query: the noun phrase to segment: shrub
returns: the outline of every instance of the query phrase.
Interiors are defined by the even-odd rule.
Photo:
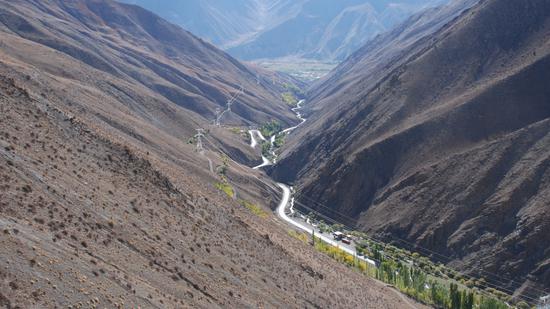
[[[295,238],[304,242],[305,243],[307,243],[309,239],[309,237],[308,235],[304,233],[300,233],[293,230],[291,230],[287,233],[292,237]]]
[[[530,308],[529,304],[528,304],[524,301],[520,301],[522,302],[517,303],[517,305],[516,305],[518,309],[528,309]]]
[[[215,184],[215,187],[219,190],[223,192],[229,197],[233,198],[234,194],[235,194],[233,189],[232,186],[225,182],[219,182]]]
[[[282,100],[288,105],[292,107],[296,107],[298,102],[298,101],[292,92],[284,92],[286,93],[282,93]]]
[[[266,212],[259,206],[244,200],[239,200],[240,204],[249,210],[254,214],[262,218],[266,218],[268,217],[268,213]]]
[[[282,129],[282,124],[275,120],[273,120],[263,125],[260,129],[260,131],[264,137],[269,138],[275,134],[280,132]]]

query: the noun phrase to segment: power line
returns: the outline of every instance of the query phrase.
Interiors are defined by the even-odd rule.
[[[235,94],[227,101],[225,110],[221,112],[218,108],[216,111],[216,119],[214,123],[217,127],[221,125],[221,119],[224,114],[229,113],[231,112],[231,108],[232,104],[239,98],[240,94],[241,96],[244,92],[244,87],[241,85],[239,88],[238,92]]]
[[[391,234],[390,233],[389,237],[394,239],[411,247],[422,250],[429,256],[435,255],[439,260],[439,262],[446,263],[455,260],[450,257],[444,255],[419,245],[400,238]],[[492,276],[494,281],[496,281],[503,286],[495,285],[496,286],[501,288],[502,291],[507,289],[504,286],[509,283],[514,283],[516,285],[521,286],[521,283],[518,282],[511,279],[504,278],[497,275],[489,272],[481,268],[475,268],[475,269]],[[303,197],[317,204],[320,207],[326,209],[339,216],[345,218],[351,222],[355,222],[355,220],[319,202],[312,199],[305,195],[301,194],[296,198]],[[547,291],[539,289],[535,287],[528,287],[532,290],[541,293],[535,296],[538,297],[542,294],[548,293]],[[513,294],[514,291],[506,290]],[[350,230],[356,230],[356,227],[354,227]],[[529,296],[526,296],[532,299],[533,295]],[[379,239],[379,241],[384,242],[383,240]],[[299,201],[298,204],[303,205]],[[313,212],[318,213],[317,210]],[[342,221],[338,223],[343,224]]]
[[[326,216],[303,204],[295,201],[297,204],[321,217],[325,218],[327,221],[332,222],[336,224],[341,224],[348,229],[353,230],[352,228],[327,216]],[[369,237],[365,237],[374,243],[385,247],[386,243]],[[499,287],[493,284],[492,286],[488,283],[483,284],[479,284],[479,286],[485,289],[488,288],[492,288]],[[393,256],[389,258],[395,261],[403,262],[407,264],[411,262]],[[477,290],[481,294],[489,297],[493,297],[495,296],[484,290]],[[368,258],[371,259],[381,264],[381,261],[371,257]],[[529,297],[526,297],[531,301],[536,301]],[[468,278],[467,274],[463,276]],[[460,274],[460,272],[456,272]],[[385,254],[382,255],[386,256]]]
[[[327,216],[322,214],[315,210],[295,200],[295,203],[306,209],[311,212],[315,213],[317,215],[326,219],[326,220],[335,224],[340,224],[349,230],[354,230],[356,229],[345,224]],[[507,289],[507,288],[493,283],[486,282],[477,285],[484,288],[491,288],[499,290],[506,292],[510,295],[513,295],[514,291]],[[380,245],[385,246],[386,244],[383,240],[370,236],[364,235],[366,239]],[[526,295],[518,297],[531,303],[536,303],[539,298]],[[476,278],[451,268],[449,268],[463,277],[475,280]],[[495,296],[483,290],[479,290],[480,293],[489,296],[493,297]]]
[[[427,254],[431,256],[433,255],[440,256],[439,260],[442,261],[441,256],[451,262],[453,259],[426,248],[391,235],[391,237],[398,240],[430,253],[432,254]],[[321,203],[314,200],[303,194],[299,194],[297,198],[302,197],[312,201],[322,207],[352,222],[355,222],[355,220]],[[265,193],[270,194],[280,194],[280,191],[276,189],[270,184],[256,176],[257,175],[249,174],[268,187],[273,192],[269,192],[257,185],[256,186]],[[294,202],[307,209],[332,221],[343,225],[347,227],[351,230],[355,230],[355,227],[352,228],[345,224],[327,216],[323,215],[299,202],[298,200]],[[514,292],[502,286],[492,283],[486,283],[486,285],[480,284],[480,286],[491,288],[495,288],[499,290],[508,292],[512,296]],[[250,167],[241,164],[232,159],[228,156],[229,159],[233,162],[244,172],[250,173]],[[533,296],[525,295],[520,297],[531,302],[538,302],[538,296],[534,298]],[[211,146],[220,151],[220,153],[225,154],[225,152],[205,137]],[[516,283],[515,281],[499,277],[493,274],[491,275],[501,279],[499,284],[504,284],[504,281]],[[476,278],[453,269],[457,273],[467,278],[476,280]],[[386,243],[382,240],[377,238],[376,242],[383,244]],[[372,241],[376,240],[372,237],[368,237]],[[533,290],[544,291],[534,288],[530,288]],[[488,273],[482,269],[478,269],[485,273]]]
[[[453,258],[444,255],[419,245],[400,238],[396,236],[390,234],[389,238],[390,237],[401,242],[414,247],[425,251],[430,255],[434,255],[438,256],[440,260],[445,259],[448,261],[441,261],[444,263],[450,262],[454,260]],[[353,219],[336,211],[333,209],[319,202],[312,199],[305,195],[302,194],[298,197],[304,197],[309,200],[315,203],[321,207],[328,210],[333,212],[340,216],[341,216],[351,221],[356,222]],[[478,268],[481,272],[488,274],[494,277],[500,279],[501,284],[508,283],[514,283],[521,286],[521,283],[508,278],[501,277],[495,274],[482,269]],[[535,290],[543,294],[548,293],[548,291],[534,287],[529,288]]]

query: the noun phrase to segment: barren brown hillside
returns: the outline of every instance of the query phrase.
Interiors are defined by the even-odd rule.
[[[131,145],[120,144],[97,134],[78,119],[57,109],[54,102],[44,98],[35,98],[20,85],[26,82],[7,78],[4,70],[0,82],[0,184],[1,192],[0,215],[1,269],[0,306],[9,308],[53,307],[112,307],[125,308],[141,306],[146,308],[213,307],[359,307],[367,304],[379,307],[392,308],[406,304],[387,288],[323,257],[287,235],[284,226],[276,223],[271,215],[264,220],[253,216],[235,202],[218,192],[202,178],[172,166],[168,177],[163,175],[164,169],[154,153],[142,157],[133,150]]]
[[[290,308],[360,308],[411,308],[411,303],[388,287],[369,279],[317,252],[287,234],[288,227],[271,215],[269,208],[280,195],[258,180],[262,175],[230,162],[226,177],[237,191],[237,197],[259,205],[266,216],[257,216],[217,189],[214,184],[222,180],[209,170],[209,158],[215,168],[223,164],[218,148],[236,153],[236,158],[246,161],[255,156],[243,137],[225,127],[210,127],[212,113],[243,84],[246,88],[229,121],[231,125],[259,124],[273,117],[286,124],[294,123],[291,111],[280,100],[279,86],[257,83],[256,72],[182,30],[137,7],[121,5],[111,1],[0,1],[0,245],[0,307],[19,308],[99,307],[104,308]],[[198,126],[208,129],[205,156],[195,152],[195,145],[188,143]]]
[[[229,99],[238,94],[242,86],[243,91],[229,113],[224,116],[222,124],[229,126],[259,125],[275,118],[288,125],[297,121],[280,97],[284,83],[291,82],[282,77],[277,78],[280,83],[274,85],[272,76],[246,66],[209,44],[180,28],[137,6],[121,5],[111,1],[21,1],[0,1],[0,28],[2,32],[2,48],[6,54],[30,66],[29,74],[47,88],[60,89],[65,92],[62,98],[85,97],[86,101],[80,99],[73,102],[104,126],[112,127],[139,141],[158,142],[147,136],[157,129],[171,138],[187,142],[198,127],[204,127],[214,121],[217,110],[224,110]],[[218,138],[225,132],[213,132],[215,143],[227,142],[232,139]],[[244,162],[252,160],[252,154],[246,153],[238,158]],[[155,131],[155,139],[159,138]]]
[[[314,96],[310,104],[315,113],[301,131],[292,138],[285,156],[274,170],[274,175],[286,181],[295,181],[303,194],[327,206],[329,210],[310,204],[329,215],[403,246],[403,240],[427,248],[435,261],[449,263],[477,276],[482,275],[505,289],[524,293],[535,299],[550,287],[549,169],[550,69],[550,2],[545,0],[525,1],[485,0],[433,33],[425,33],[413,42],[382,38],[378,41],[408,42],[407,50],[397,52],[400,45],[386,44],[387,51],[369,48],[361,51],[338,69],[354,73],[347,83],[323,84],[311,91]],[[394,57],[381,67],[368,67],[368,60],[389,53]],[[362,75],[360,69],[366,65],[368,74]]]

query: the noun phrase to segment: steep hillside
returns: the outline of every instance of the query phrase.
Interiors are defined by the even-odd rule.
[[[8,78],[3,67],[0,82],[0,222],[2,250],[0,254],[0,306],[8,308],[43,308],[88,306],[114,308],[179,308],[264,307],[344,306],[351,308],[367,304],[382,308],[392,308],[405,304],[386,288],[321,256],[289,237],[281,227],[273,223],[271,217],[260,219],[248,213],[234,201],[229,200],[218,193],[201,177],[175,164],[161,163],[162,157],[152,152],[147,155],[135,150],[133,144],[118,144],[114,138],[99,135],[79,119],[55,108],[59,99],[50,94],[45,99],[18,86],[28,81]]]
[[[125,0],[126,2],[138,4],[154,11],[189,30],[223,48],[239,59],[252,60],[268,58],[297,57],[324,60],[342,60],[377,34],[388,30],[414,13],[426,8],[445,2],[447,0],[416,0],[412,1],[364,0],[292,0],[248,0],[230,1],[208,0],[177,1]]]
[[[41,1],[5,1],[0,16],[0,27],[5,32],[6,49],[17,58],[42,70],[33,74],[48,80],[52,87],[65,89],[67,96],[80,96],[85,93],[91,98],[105,96],[104,100],[95,100],[80,107],[96,116],[98,121],[127,133],[128,137],[137,137],[142,142],[159,143],[158,132],[149,137],[153,128],[143,127],[140,122],[144,121],[174,139],[186,142],[196,133],[195,129],[214,122],[217,114],[226,109],[226,102],[235,96],[240,95],[231,108],[232,112],[224,114],[221,124],[233,126],[260,125],[274,118],[285,124],[295,123],[294,116],[281,99],[280,93],[286,91],[282,85],[273,85],[273,78],[240,63],[226,54],[183,30],[138,7],[116,5],[112,2],[96,1],[85,2],[85,7],[79,1],[58,1],[51,7]],[[252,161],[255,154],[234,152],[234,157],[244,162]],[[213,129],[214,138],[228,142],[230,138],[219,139],[215,136],[228,135],[222,130]],[[28,44],[7,42],[15,37],[28,39]],[[226,147],[229,151],[238,147],[234,143]],[[34,48],[30,41],[41,46]],[[45,62],[44,54],[50,57]]]
[[[3,7],[1,21],[4,32],[22,37],[64,53],[82,61],[91,67],[110,77],[161,94],[163,98],[190,111],[207,120],[213,119],[215,107],[225,107],[225,101],[234,95],[242,85],[245,91],[239,102],[240,107],[235,109],[239,117],[237,123],[246,124],[269,119],[273,115],[280,115],[281,119],[293,117],[283,104],[268,104],[277,101],[279,94],[275,90],[263,87],[271,83],[263,82],[258,86],[256,72],[238,62],[219,50],[195,37],[183,30],[138,7],[118,6],[109,2],[92,1],[79,8],[79,2],[71,1],[61,1],[53,11],[47,11],[48,7],[38,1],[15,2],[7,1]],[[45,12],[49,13],[45,19],[39,22],[32,17]]]
[[[550,2],[544,0],[528,1],[485,0],[432,35],[432,30],[412,41],[389,36],[377,38],[379,42],[390,41],[385,47],[390,56],[382,66],[369,66],[369,59],[377,59],[385,50],[375,48],[375,43],[370,44],[351,58],[316,88],[312,92],[310,121],[290,140],[289,149],[274,171],[274,176],[286,181],[295,181],[301,194],[313,198],[331,210],[309,203],[329,215],[356,225],[363,230],[403,244],[400,239],[418,244],[451,258],[445,261],[477,275],[483,269],[506,279],[486,275],[490,280],[533,297],[541,295],[541,290],[529,287],[550,288],[549,188],[550,128],[550,93],[547,86],[550,62]],[[333,87],[329,84],[348,72],[352,72],[351,78]],[[442,19],[437,13],[435,26],[445,22],[452,14]],[[400,54],[393,49],[401,44],[408,48]],[[421,27],[408,33],[422,33],[426,28]]]
[[[318,103],[309,106],[312,112],[312,117],[319,118],[322,114],[327,112],[326,108],[336,97],[357,95],[358,84],[376,84],[377,80],[383,77],[383,72],[387,73],[408,59],[404,54],[411,54],[410,50],[420,46],[419,42],[429,39],[430,35],[442,28],[445,24],[450,22],[465,10],[476,4],[479,0],[452,0],[448,4],[436,8],[428,9],[414,15],[388,32],[379,35],[356,51],[333,71],[310,87],[309,99]]]
[[[281,85],[269,85],[259,73],[177,27],[142,9],[106,0],[10,0],[0,2],[0,252],[0,307],[13,308],[97,307],[106,308],[332,307],[361,307],[392,308],[405,306],[403,299],[392,290],[332,261],[288,235],[285,227],[268,210],[280,194],[259,181],[262,175],[222,157],[219,148],[245,160],[246,141],[234,130],[209,126],[216,107],[221,106],[243,86],[243,91],[223,124],[248,125],[275,118],[284,123],[294,123],[292,114],[280,99]],[[204,152],[196,152],[197,142],[192,139],[197,127],[205,127]],[[215,187],[224,180],[235,193],[231,198]],[[256,215],[241,205],[244,201],[257,206]]]

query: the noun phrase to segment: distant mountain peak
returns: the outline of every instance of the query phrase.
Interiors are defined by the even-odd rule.
[[[157,13],[224,49],[237,58],[248,60],[291,57],[300,57],[327,61],[342,60],[374,36],[388,30],[414,13],[426,8],[444,3],[448,0],[316,0],[238,0],[232,1],[210,0],[192,0],[180,1],[158,0],[124,0],[140,5]]]

